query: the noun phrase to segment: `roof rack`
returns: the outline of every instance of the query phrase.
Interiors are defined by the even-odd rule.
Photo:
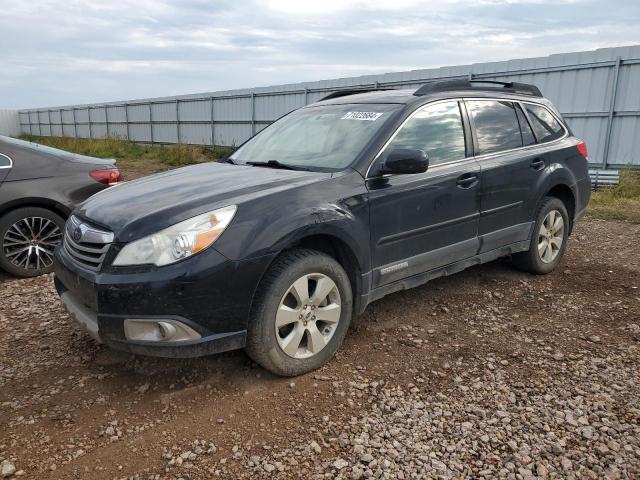
[[[539,97],[543,96],[538,87],[534,85],[514,82],[505,82],[489,80],[441,80],[427,83],[414,92],[414,96],[421,96],[438,92],[454,90],[473,90],[496,91],[529,95]]]
[[[391,90],[390,88],[363,88],[359,89],[353,89],[339,90],[331,93],[317,101],[322,101],[348,96],[362,93],[366,93],[374,91]]]

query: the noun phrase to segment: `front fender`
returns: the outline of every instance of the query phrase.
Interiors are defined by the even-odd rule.
[[[367,193],[361,176],[354,172],[331,180],[280,193],[240,206],[232,223],[216,243],[216,248],[224,255],[233,260],[239,260],[267,255],[275,255],[284,249],[311,235],[330,235],[344,242],[353,252],[362,272],[369,271],[369,210]]]

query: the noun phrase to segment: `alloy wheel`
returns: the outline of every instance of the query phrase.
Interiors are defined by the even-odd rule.
[[[556,259],[560,252],[564,239],[564,220],[561,213],[557,210],[551,210],[546,215],[540,227],[538,238],[538,253],[541,260],[545,263],[551,263]]]
[[[53,263],[53,256],[54,250],[62,238],[61,229],[51,220],[41,217],[25,217],[12,224],[6,231],[3,240],[2,247],[5,258],[13,265],[24,270],[36,271],[50,267]]]
[[[328,344],[335,332],[341,316],[341,302],[340,293],[336,284],[329,276],[319,273],[311,273],[301,277],[292,284],[282,298],[275,316],[276,335],[279,346],[288,356],[298,359],[308,358],[317,354]]]

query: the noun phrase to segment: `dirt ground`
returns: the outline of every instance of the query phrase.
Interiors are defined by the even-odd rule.
[[[254,364],[241,351],[193,360],[152,359],[121,354],[97,345],[74,324],[57,301],[50,276],[21,281],[0,276],[0,461],[6,474],[26,478],[146,479],[257,478],[640,478],[640,224],[590,219],[577,226],[560,269],[548,276],[538,277],[515,271],[506,260],[482,266],[377,301],[357,320],[337,357],[319,371],[294,379],[276,378]]]

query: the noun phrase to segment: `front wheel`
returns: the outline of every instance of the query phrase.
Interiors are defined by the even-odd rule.
[[[53,268],[53,255],[55,247],[60,243],[63,234],[64,220],[54,212],[40,207],[27,207],[11,211],[0,219],[0,267],[9,273],[19,277],[32,277],[51,272]]]
[[[273,373],[284,376],[295,376],[317,369],[336,354],[348,330],[352,314],[352,291],[348,276],[340,264],[332,258],[322,253],[307,249],[297,249],[282,254],[270,268],[258,287],[248,328],[246,352],[256,362]]]
[[[529,250],[513,256],[514,264],[520,269],[540,275],[549,273],[554,270],[561,260],[566,248],[570,223],[565,205],[560,199],[546,196],[539,208]]]

